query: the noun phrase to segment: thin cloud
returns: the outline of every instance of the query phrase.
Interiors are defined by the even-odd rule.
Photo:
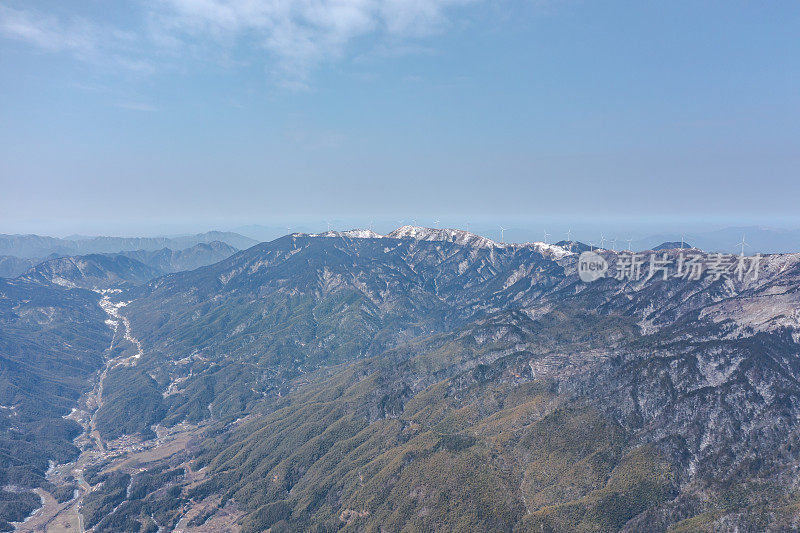
[[[66,23],[48,15],[32,11],[26,11],[0,6],[0,35],[6,38],[23,42],[48,51],[70,51],[85,54],[95,50],[96,44],[96,36],[93,26],[85,21],[77,19]]]
[[[48,13],[32,9],[16,9],[0,5],[0,38],[21,42],[46,52],[69,54],[80,60],[98,65],[111,70],[122,71],[138,76],[147,76],[155,73],[157,67],[142,56],[147,53],[148,48],[142,45],[141,38],[136,33],[97,23],[78,17],[57,17]]]
[[[168,0],[160,5],[151,16],[160,39],[195,44],[209,39],[216,45],[233,49],[242,43],[265,50],[271,59],[272,70],[286,85],[302,87],[313,70],[321,64],[340,59],[354,40],[368,36],[387,37],[395,41],[429,34],[440,30],[447,25],[447,9],[480,0]]]
[[[160,1],[144,0],[140,5],[143,18],[131,22],[135,29],[126,30],[78,17],[58,16],[46,11],[27,7],[18,9],[0,6],[0,37],[26,43],[44,51],[68,53],[80,59],[138,74],[151,75],[161,68],[177,65],[189,55],[235,65],[240,57],[263,62],[274,83],[296,89],[307,88],[310,75],[321,65],[341,60],[358,39],[370,38],[370,48],[379,52],[389,44],[393,50],[415,49],[417,38],[447,29],[454,8],[483,0],[164,0]]]

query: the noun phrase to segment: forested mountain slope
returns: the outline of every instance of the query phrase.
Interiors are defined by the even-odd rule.
[[[702,514],[697,520],[750,520],[749,505],[764,513],[767,494],[783,494],[769,506],[793,502],[795,452],[781,447],[797,438],[797,345],[791,324],[798,270],[795,256],[774,256],[765,261],[760,279],[669,279],[581,282],[575,274],[575,256],[540,246],[463,245],[453,240],[294,235],[257,246],[210,267],[157,280],[124,296],[133,300],[126,309],[146,348],[139,366],[166,395],[162,406],[165,424],[245,418],[250,422],[204,446],[197,465],[205,466],[211,478],[185,494],[194,499],[223,493],[243,507],[245,528],[258,530],[274,522],[300,528],[321,524],[366,528],[388,523],[398,528],[412,519],[421,527],[615,529],[656,520],[665,527]],[[563,431],[564,441],[540,458],[550,438],[572,424],[587,431]],[[748,486],[732,507],[718,500],[745,480]],[[464,491],[486,500],[449,508],[442,502],[466,498]],[[476,472],[485,472],[484,493],[470,485]],[[461,481],[441,486],[435,482],[451,475]],[[743,306],[759,306],[760,313],[743,311]],[[556,469],[558,479],[541,476]],[[341,485],[357,477],[357,485]]]
[[[78,424],[65,418],[76,405],[81,394],[91,386],[91,378],[102,365],[104,352],[111,342],[112,332],[104,322],[107,314],[98,306],[99,296],[93,292],[46,286],[26,281],[0,279],[0,485],[4,487],[0,501],[0,527],[7,527],[6,521],[21,520],[40,504],[39,497],[22,489],[46,487],[60,495],[71,496],[73,488],[64,493],[46,482],[45,476],[49,461],[65,462],[77,456],[79,451],[71,441],[82,431]]]
[[[290,236],[249,248],[213,265],[161,277],[131,289],[105,295],[105,308],[125,324],[125,341],[112,350],[115,363],[103,373],[104,400],[92,417],[96,440],[115,452],[91,455],[90,489],[81,499],[85,523],[99,531],[148,528],[196,530],[240,527],[244,530],[492,530],[547,531],[788,529],[798,525],[797,467],[800,432],[799,255],[766,256],[757,265],[757,275],[649,276],[608,278],[586,283],[576,274],[578,256],[554,244],[503,245],[453,230],[401,229],[391,238],[358,232]],[[169,433],[191,435],[188,447],[131,465],[129,437],[154,451],[170,445]],[[598,252],[613,270],[625,267],[626,254]],[[721,259],[695,250],[709,262]]]

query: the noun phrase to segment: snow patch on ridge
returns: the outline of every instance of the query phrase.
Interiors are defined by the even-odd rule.
[[[307,235],[311,237],[321,237],[325,238],[344,237],[359,239],[377,239],[381,238],[398,239],[412,239],[420,241],[435,241],[450,242],[465,246],[477,248],[516,248],[531,247],[543,255],[558,259],[574,254],[561,246],[540,242],[535,242],[518,244],[500,243],[479,235],[463,230],[451,228],[430,228],[408,225],[404,225],[385,235],[380,234],[368,229],[356,229],[344,231],[330,231]]]
[[[489,239],[463,230],[455,229],[449,229],[427,228],[408,225],[404,225],[390,233],[385,237],[398,239],[411,238],[416,240],[433,241],[442,241],[453,242],[457,244],[483,248],[504,246]]]
[[[312,237],[329,237],[327,238],[336,237],[360,238],[362,239],[383,238],[383,235],[368,229],[351,229],[353,230],[341,231],[328,231],[321,233],[308,235]]]

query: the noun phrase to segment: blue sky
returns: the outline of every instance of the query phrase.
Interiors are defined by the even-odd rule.
[[[124,233],[331,218],[476,218],[655,217],[666,220],[714,218],[779,224],[797,217],[800,157],[800,2],[772,2],[501,0],[205,0],[78,1],[0,0],[0,233]]]

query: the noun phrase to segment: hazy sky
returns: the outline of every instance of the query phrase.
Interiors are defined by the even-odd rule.
[[[0,0],[0,232],[101,233],[110,228],[217,226],[317,217],[584,216],[722,217],[778,220],[800,213],[800,1],[712,1],[407,0]]]

